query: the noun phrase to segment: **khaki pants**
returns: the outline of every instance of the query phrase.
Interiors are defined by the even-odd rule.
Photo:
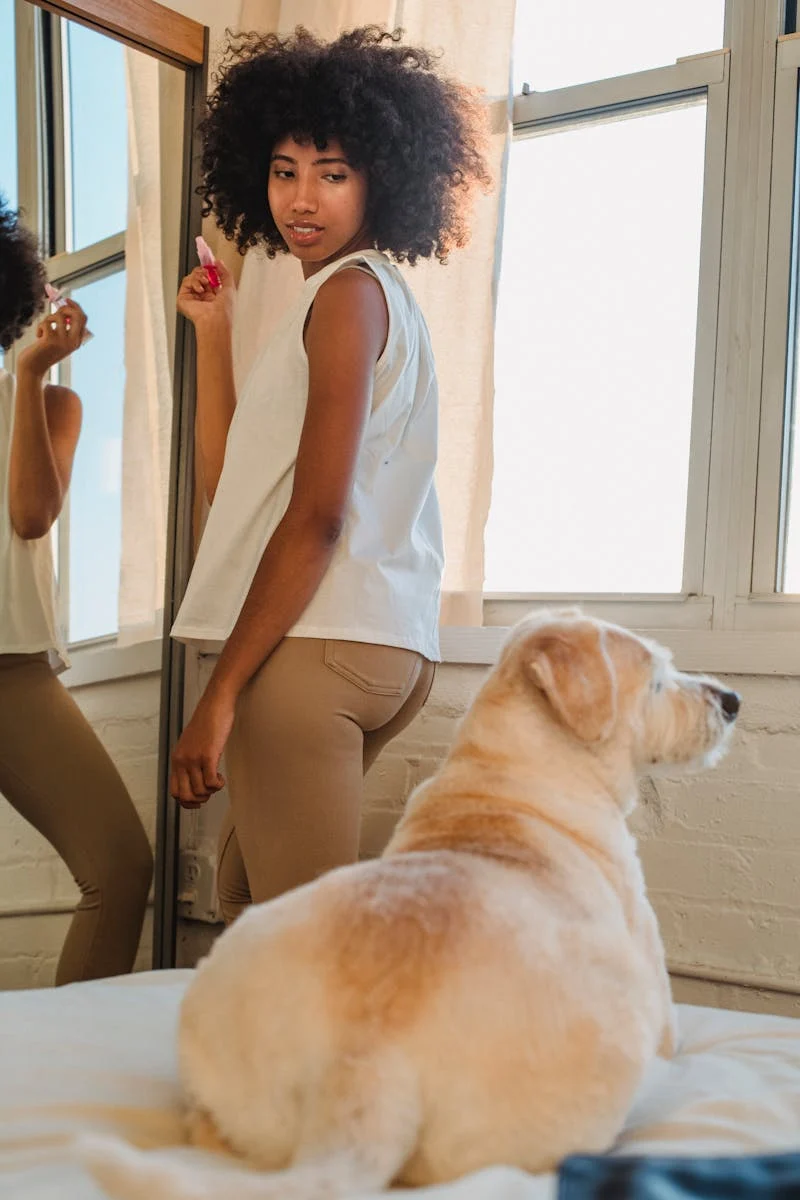
[[[364,775],[384,746],[407,726],[425,703],[433,682],[435,665],[418,653],[406,649],[355,642],[285,637],[239,696],[234,725],[226,751],[227,784],[232,806],[220,834],[218,869],[219,905],[228,924],[250,903],[268,900],[329,870],[357,860]]]
[[[126,973],[132,968],[139,943],[153,866],[150,846],[135,807],[111,759],[67,690],[58,682],[44,654],[0,654],[0,791],[16,810],[50,842],[70,870],[82,894],[60,955],[56,976],[56,985]]]

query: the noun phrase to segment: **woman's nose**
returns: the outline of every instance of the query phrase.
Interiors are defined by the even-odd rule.
[[[292,205],[293,210],[297,212],[310,212],[316,210],[316,198],[313,187],[307,184],[299,183],[295,192]]]

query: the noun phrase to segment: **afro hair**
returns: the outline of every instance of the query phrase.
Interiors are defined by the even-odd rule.
[[[45,291],[46,275],[36,239],[32,233],[19,223],[19,213],[9,207],[4,198],[0,195],[0,348],[6,352],[21,335],[37,314],[45,308],[46,298]]]
[[[337,140],[354,168],[365,170],[368,183],[366,223],[376,248],[409,263],[433,256],[444,262],[449,251],[466,243],[468,236],[466,219],[469,198],[476,184],[487,190],[491,182],[484,156],[486,126],[483,110],[474,91],[437,73],[434,54],[401,44],[402,30],[388,33],[373,25],[346,32],[328,44],[299,26],[290,36],[244,34],[230,37],[201,128],[203,215],[213,213],[219,227],[243,252],[252,245],[263,244],[269,257],[288,250],[266,202],[271,148],[288,135],[324,150],[329,140]]]

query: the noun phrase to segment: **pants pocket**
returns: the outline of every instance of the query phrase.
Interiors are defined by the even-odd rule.
[[[334,640],[325,640],[324,660],[327,667],[362,690],[371,694],[389,696],[402,696],[411,690],[421,671],[423,656],[417,652],[405,648],[357,642]]]

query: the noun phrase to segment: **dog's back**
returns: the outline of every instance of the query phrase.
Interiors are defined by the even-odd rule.
[[[658,1041],[658,1012],[641,1012],[642,965],[632,952],[620,905],[598,879],[594,908],[560,904],[557,894],[512,866],[455,851],[401,854],[340,871],[242,919],[203,966],[184,1003],[180,1052],[188,1093],[199,1107],[215,1114],[220,1133],[240,1154],[271,1171],[323,1148],[313,1144],[315,1126],[346,1137],[354,1094],[360,1107],[375,1114],[392,1094],[391,1137],[400,1182],[434,1183],[501,1160],[541,1171],[575,1148],[603,1149],[619,1130],[633,1090]],[[312,1116],[325,1095],[326,1113]],[[584,971],[592,987],[581,986]]]

